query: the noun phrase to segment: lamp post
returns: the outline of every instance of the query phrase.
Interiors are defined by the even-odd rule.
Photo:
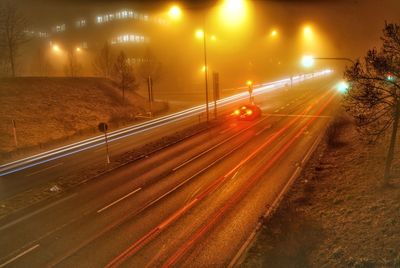
[[[206,112],[207,124],[209,121],[209,103],[208,98],[209,100],[208,91],[208,74],[207,55],[207,49],[206,36],[205,25],[206,27],[205,20],[205,16],[203,24],[204,25],[203,34],[203,44],[204,60],[205,72],[204,70],[205,80],[205,89],[206,107]]]

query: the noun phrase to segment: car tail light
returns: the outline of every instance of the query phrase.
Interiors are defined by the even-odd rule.
[[[240,114],[240,110],[238,109],[237,108],[234,112],[235,115],[239,115]]]
[[[247,110],[246,113],[248,115],[252,115],[253,113],[253,111],[251,110]]]

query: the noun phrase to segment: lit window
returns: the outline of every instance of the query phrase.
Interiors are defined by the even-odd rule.
[[[96,19],[97,24],[98,23],[102,23],[103,21],[103,17],[101,16],[97,16]]]
[[[75,24],[77,28],[83,27],[86,26],[86,20],[84,19],[83,19],[76,21]]]

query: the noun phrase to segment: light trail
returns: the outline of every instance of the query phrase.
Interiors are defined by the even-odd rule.
[[[123,262],[138,251],[144,246],[155,238],[160,233],[171,224],[177,220],[197,204],[221,186],[227,180],[238,171],[241,167],[247,163],[257,155],[298,121],[302,117],[296,117],[290,121],[284,126],[272,135],[261,145],[254,151],[242,160],[228,172],[214,181],[206,187],[192,200],[176,211],[130,246],[106,265],[105,268],[111,268],[120,266]],[[320,100],[327,96],[330,92],[328,91],[321,96],[314,102],[304,109],[300,114],[305,114],[311,110]]]
[[[31,156],[4,164],[0,166],[0,176],[4,176],[13,173],[29,168],[64,157],[104,145],[104,135],[99,135],[94,137]],[[203,104],[181,111],[168,115],[153,119],[148,121],[108,133],[109,142],[111,143],[117,140],[135,135],[152,129],[180,121],[200,114],[205,111],[205,104]],[[318,72],[309,74],[293,76],[292,79],[287,78],[254,86],[253,96],[264,94],[283,87],[289,83],[298,83],[319,77],[331,74],[333,70],[323,70]],[[237,89],[246,91],[225,98],[217,101],[218,107],[223,107],[236,102],[248,99],[247,87],[241,87]],[[210,109],[214,108],[214,102],[209,102]]]

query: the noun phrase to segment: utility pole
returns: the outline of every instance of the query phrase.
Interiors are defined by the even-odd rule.
[[[216,120],[217,116],[217,100],[221,99],[220,98],[219,85],[219,73],[215,72],[213,74],[213,90],[214,108],[214,117]]]
[[[208,99],[209,101],[208,90],[208,68],[207,61],[206,38],[206,29],[205,16],[204,18],[204,23],[203,38],[203,42],[204,58],[205,72],[204,70],[205,78],[205,87],[206,105],[206,121],[208,124],[209,120],[209,106]]]
[[[147,82],[148,86],[148,91],[149,105],[150,117],[152,117],[152,112],[153,108],[152,110],[153,96],[153,87],[152,89],[153,84],[151,76],[149,74]]]

